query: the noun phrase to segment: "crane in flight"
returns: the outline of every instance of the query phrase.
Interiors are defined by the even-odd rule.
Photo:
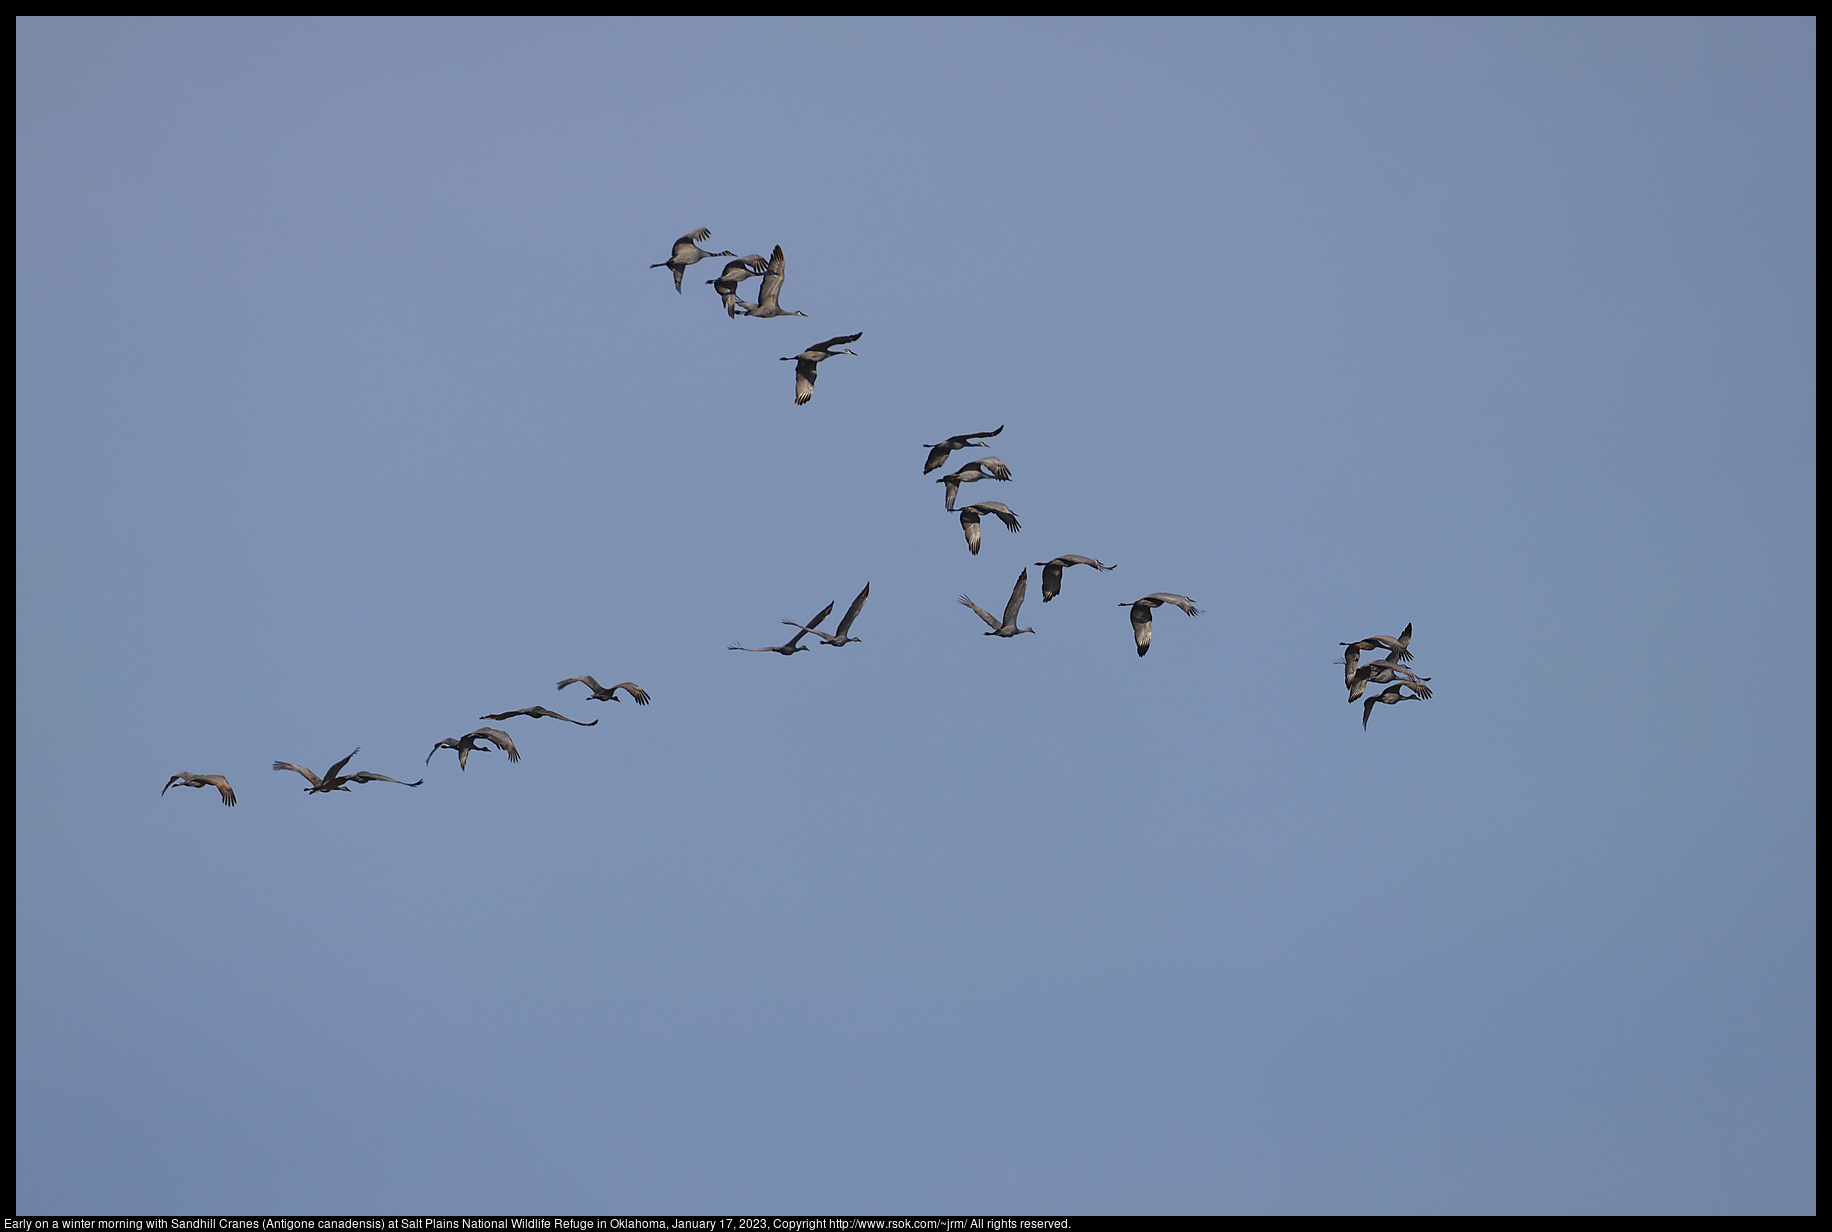
[[[1015,623],[1026,593],[1028,580],[1028,568],[1022,570],[1014,586],[1004,611],[1002,620],[996,619],[988,612],[976,604],[965,594],[959,596],[958,602],[974,611],[991,629],[983,635],[1010,638],[1022,633],[1035,633],[1033,628],[1018,628]]]
[[[652,264],[650,268],[666,267],[672,272],[677,293],[681,293],[683,273],[688,266],[708,257],[733,256],[731,252],[709,252],[698,247],[698,242],[710,239],[710,229],[702,228],[676,239],[671,256],[666,262]]]
[[[1131,608],[1130,617],[1138,656],[1144,656],[1150,648],[1152,633],[1152,614],[1154,609],[1166,603],[1176,606],[1192,617],[1201,614],[1190,598],[1165,592],[1158,592],[1129,603],[1122,603],[1118,606]]]
[[[223,805],[233,807],[236,803],[235,794],[227,779],[220,775],[197,775],[186,772],[182,772],[170,778],[161,793],[162,797],[174,784],[193,788],[214,787],[220,792]]]

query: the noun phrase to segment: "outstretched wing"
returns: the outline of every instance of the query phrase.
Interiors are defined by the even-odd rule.
[[[1170,604],[1180,609],[1190,616],[1200,615],[1200,611],[1188,597],[1163,592],[1159,592],[1148,596],[1147,598]]]
[[[774,249],[766,272],[763,277],[759,294],[759,306],[773,309],[779,307],[778,301],[786,267],[786,262],[781,246],[777,245]]]
[[[469,739],[488,741],[506,753],[511,763],[519,762],[520,756],[511,737],[505,732],[492,728],[480,728],[470,734]]]
[[[999,459],[993,456],[989,456],[967,464],[979,469],[982,473],[987,474],[996,480],[1003,481],[1010,481],[1012,477],[1009,468]]]
[[[789,647],[795,647],[808,632],[816,629],[833,610],[834,602],[830,602],[805,626],[796,626],[802,630],[792,637],[785,645]]]
[[[692,252],[699,242],[707,241],[710,237],[710,229],[702,228],[681,237],[675,241],[672,252],[673,259],[678,260]]]
[[[814,351],[830,351],[838,347],[857,341],[862,336],[862,332],[853,335],[833,337],[808,349]]]
[[[376,781],[383,781],[411,787],[417,787],[423,785],[424,779],[409,783],[382,774],[366,771],[360,771],[346,778],[346,782],[365,783]]]
[[[640,686],[632,682],[624,682],[611,686],[611,691],[614,696],[616,689],[623,688],[638,705],[648,705],[651,699],[649,693]]]
[[[296,772],[304,776],[315,787],[322,786],[322,781],[316,773],[300,765],[276,761],[271,765],[275,771],[288,770]]]
[[[557,683],[556,689],[563,689],[573,683],[585,683],[594,694],[602,693],[603,689],[593,677],[588,675],[570,678]]]
[[[216,787],[221,795],[223,804],[232,807],[236,805],[236,799],[233,789],[225,777],[220,775],[199,775],[198,779],[200,784],[208,784]]]
[[[970,506],[960,510],[960,519],[971,554],[977,555],[980,547],[981,535],[980,518],[976,506]]]
[[[325,776],[326,780],[336,779],[343,768],[360,750],[360,745],[348,755],[330,767]]]
[[[1005,525],[1008,531],[1015,533],[1021,529],[1018,519],[1014,512],[1000,502],[987,501],[976,504],[973,508],[983,513],[989,512],[997,516]]]
[[[957,599],[961,604],[970,608],[984,620],[987,625],[996,630],[1002,626],[989,612],[975,604],[967,595],[963,594]]]
[[[797,362],[795,373],[795,403],[799,405],[807,403],[811,399],[818,370],[816,361],[802,359]]]
[[[505,712],[480,716],[482,720],[501,721],[520,716],[541,717],[545,714],[553,714],[540,707],[533,707]],[[554,717],[562,717],[555,714]]]
[[[870,591],[869,582],[853,601],[837,628],[836,635],[842,638],[846,637],[851,626],[867,601]]]
[[[1005,609],[1003,627],[1008,628],[1013,626],[1026,594],[1028,583],[1028,568],[1022,570],[1014,586]]]
[[[590,726],[597,725],[600,720],[593,720],[589,722],[573,720],[568,717],[545,708],[536,706],[524,712],[532,717],[550,717],[583,726]]]

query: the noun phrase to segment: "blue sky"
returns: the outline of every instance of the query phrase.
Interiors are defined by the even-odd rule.
[[[1805,20],[699,21],[29,19],[19,25],[18,1211],[1802,1214],[1813,1209],[1812,711],[1801,656],[1813,640],[1813,24]],[[718,250],[787,252],[786,319],[728,321],[697,264],[679,297],[656,260],[702,225]],[[1019,512],[972,557],[922,465],[925,442],[996,426],[1014,481],[964,489]],[[1343,697],[1337,643],[1405,626],[1436,696],[1362,717]],[[989,639],[957,594],[999,611],[1019,568],[1064,552],[1099,557],[1045,607],[1034,566],[1023,638]],[[725,651],[760,644],[871,582],[855,645],[785,658]],[[524,758],[420,759],[487,713],[538,703],[599,726],[509,720]],[[355,766],[427,783],[309,797],[275,759],[323,768],[360,744]],[[1191,595],[1202,616],[1160,610],[1150,656],[1135,655],[1123,603],[1154,590]],[[780,356],[861,331],[802,408]],[[644,684],[654,705],[594,703],[552,682],[581,674]],[[178,770],[229,775],[241,803],[159,787]]]

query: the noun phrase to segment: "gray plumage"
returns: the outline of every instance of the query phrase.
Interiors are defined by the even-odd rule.
[[[801,311],[790,311],[781,309],[778,301],[786,267],[782,246],[776,245],[764,274],[757,304],[739,304],[747,316],[763,318],[792,315],[805,316]]]
[[[1389,657],[1403,661],[1411,660],[1413,656],[1407,648],[1412,635],[1412,626],[1409,622],[1398,638],[1389,637],[1382,635],[1373,635],[1353,643],[1338,643],[1360,651],[1368,651],[1385,648],[1389,653]]]
[[[574,683],[581,683],[591,690],[591,700],[604,701],[617,701],[616,692],[619,688],[625,690],[638,705],[649,705],[651,695],[639,685],[632,682],[622,682],[605,689],[592,676],[586,675],[566,679],[558,682],[556,688],[561,690]]]
[[[214,787],[219,791],[224,805],[232,807],[236,805],[236,798],[234,792],[227,779],[220,775],[198,775],[187,772],[182,772],[170,778],[161,793],[162,797],[174,784],[193,788]]]
[[[757,253],[730,261],[718,278],[706,280],[721,297],[722,303],[729,317],[735,317],[742,302],[737,293],[738,284],[748,278],[763,274],[767,268],[767,260]]]
[[[447,738],[437,743],[427,757],[427,764],[440,748],[451,748],[457,751],[461,770],[467,769],[468,755],[470,751],[488,751],[482,749],[479,742],[487,742],[506,752],[511,763],[519,762],[520,755],[508,733],[492,728],[480,728],[460,738]]]
[[[955,511],[954,503],[958,495],[960,485],[988,478],[1009,482],[1012,476],[1008,467],[998,458],[989,456],[965,464],[958,471],[940,478],[934,482],[944,484],[945,509],[951,512]]]
[[[1028,568],[1020,573],[1009,598],[1001,620],[997,620],[988,612],[976,604],[965,594],[959,596],[958,602],[974,611],[991,629],[984,635],[1009,638],[1022,633],[1035,633],[1033,628],[1018,628],[1015,623],[1027,590],[1028,578]]]
[[[481,720],[502,721],[515,717],[524,716],[536,718],[548,717],[584,726],[598,725],[599,719],[586,722],[572,719],[540,706],[535,706],[511,711],[480,716]]]
[[[308,793],[327,793],[333,791],[349,791],[347,784],[354,782],[386,781],[412,787],[423,785],[424,780],[409,783],[372,772],[364,771],[345,776],[341,774],[343,768],[360,750],[360,746],[350,754],[332,765],[322,778],[308,768],[295,764],[275,761],[272,768],[277,771],[288,770],[298,773],[305,777],[310,785],[304,790]]]
[[[667,268],[672,272],[677,293],[681,293],[683,272],[687,267],[707,257],[732,256],[732,252],[711,252],[698,248],[697,243],[710,237],[710,229],[702,228],[681,237],[675,241],[670,259],[664,262],[652,264],[650,268]]]
[[[816,627],[821,624],[832,611],[835,604],[831,601],[806,626],[794,625],[800,631],[785,644],[778,646],[755,648],[746,648],[736,643],[728,646],[728,650],[738,650],[750,652],[772,652],[788,656],[794,653],[808,651],[812,648],[798,645],[807,633],[816,631]],[[862,603],[862,599],[855,601],[855,606]],[[794,626],[793,621],[783,621]]]
[[[1420,696],[1407,696],[1401,693],[1402,689],[1415,688],[1408,682],[1402,682],[1391,686],[1378,695],[1369,697],[1364,701],[1364,714],[1363,723],[1365,732],[1372,710],[1376,704],[1396,704],[1405,700],[1419,700]]]
[[[1155,608],[1167,603],[1179,608],[1192,617],[1201,613],[1188,597],[1159,592],[1129,603],[1120,603],[1121,607],[1131,607],[1130,618],[1138,655],[1142,657],[1149,651],[1152,637],[1152,613]]]
[[[982,515],[990,514],[995,515],[1004,522],[1008,530],[1015,533],[1021,529],[1018,519],[1014,512],[1002,503],[987,501],[964,507],[959,512],[960,519],[971,554],[977,555],[980,547],[980,523]]]
[[[811,633],[822,640],[825,645],[840,647],[851,642],[859,642],[863,639],[848,637],[849,629],[868,599],[870,590],[869,582],[855,599],[832,635],[820,631],[809,626],[803,626],[785,619],[783,623],[802,630],[804,634]]]
[[[1061,555],[1047,562],[1033,562],[1044,569],[1041,580],[1043,601],[1047,603],[1060,593],[1062,576],[1065,568],[1077,565],[1088,565],[1099,571],[1111,571],[1117,567],[1105,565],[1095,559],[1077,555]]]
[[[971,447],[983,447],[984,441],[976,438],[991,438],[1003,432],[1004,424],[998,429],[988,432],[974,432],[957,435],[937,444],[923,446],[931,451],[926,460],[923,473],[927,474],[943,465],[952,451]]]
[[[783,361],[792,361],[796,363],[795,376],[796,391],[794,400],[797,405],[806,404],[811,398],[818,373],[816,365],[836,354],[858,354],[842,345],[859,340],[863,333],[836,337],[814,345],[795,356],[778,358]]]

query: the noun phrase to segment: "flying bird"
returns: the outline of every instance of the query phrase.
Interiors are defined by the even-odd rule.
[[[197,775],[186,772],[182,772],[170,778],[161,793],[162,797],[171,786],[178,785],[194,788],[213,786],[219,791],[224,805],[233,807],[237,802],[234,792],[226,777],[219,775]]]
[[[1150,648],[1152,633],[1152,615],[1153,609],[1166,603],[1176,606],[1192,617],[1201,613],[1189,598],[1164,592],[1158,592],[1135,601],[1117,605],[1131,608],[1130,617],[1138,656],[1144,656]]]
[[[1409,682],[1402,682],[1391,686],[1380,694],[1366,698],[1363,708],[1364,714],[1363,722],[1365,732],[1371,712],[1376,704],[1396,704],[1405,700],[1419,700],[1423,695],[1407,696],[1401,693],[1402,689],[1414,688]]]
[[[737,284],[750,277],[763,274],[767,268],[767,260],[760,255],[753,254],[729,262],[718,278],[706,280],[721,297],[722,303],[730,318],[736,316],[740,302],[737,291]]]
[[[707,257],[734,256],[731,252],[711,252],[700,249],[697,244],[710,238],[710,229],[702,228],[681,237],[675,241],[670,259],[664,262],[652,264],[650,268],[666,267],[672,272],[677,293],[681,292],[683,272],[687,267]]]
[[[751,652],[773,652],[788,656],[799,651],[808,651],[812,648],[799,645],[803,637],[810,632],[816,632],[816,627],[821,624],[832,611],[835,605],[831,602],[805,626],[795,625],[800,631],[784,645],[758,648],[747,648],[735,643],[729,646],[727,650],[741,650]],[[854,610],[864,602],[862,598],[855,600]],[[791,620],[783,623],[794,624]]]
[[[272,768],[277,771],[288,770],[300,773],[311,784],[304,790],[308,793],[326,793],[337,790],[349,791],[348,783],[355,782],[386,781],[412,787],[419,787],[425,780],[408,783],[379,774],[365,771],[345,776],[340,773],[343,768],[361,749],[357,748],[344,758],[333,764],[322,778],[308,768],[290,763],[275,761]]]
[[[1419,697],[1428,700],[1431,696],[1431,690],[1423,682],[1431,679],[1420,677],[1394,659],[1386,659],[1357,667],[1349,679],[1349,696],[1347,700],[1352,703],[1360,698],[1369,683],[1386,684],[1397,680],[1412,687]]]
[[[1043,601],[1047,603],[1060,593],[1062,576],[1065,568],[1079,564],[1091,566],[1098,571],[1111,571],[1117,566],[1107,566],[1092,558],[1078,555],[1061,555],[1047,562],[1033,562],[1044,569],[1042,576]]]
[[[808,626],[803,626],[787,620],[782,622],[821,638],[825,645],[840,647],[851,642],[859,642],[863,640],[848,636],[849,629],[868,599],[870,591],[869,582],[855,599],[838,625],[834,634],[830,635]]]
[[[935,482],[944,484],[945,510],[955,512],[955,503],[961,483],[975,482],[988,477],[1001,481],[1008,481],[1012,478],[1009,469],[999,458],[989,456],[965,464],[956,472],[939,478]]]
[[[480,728],[460,738],[449,738],[442,740],[435,745],[426,760],[427,764],[442,747],[457,750],[461,771],[467,769],[468,755],[470,751],[482,751],[479,741],[487,742],[506,752],[511,763],[519,762],[520,754],[508,734],[494,728]]]
[[[781,309],[778,302],[786,264],[782,248],[779,244],[774,249],[764,274],[757,304],[739,304],[747,316],[764,318],[790,315],[803,316],[808,315],[800,311],[788,311]]]
[[[795,403],[799,405],[807,403],[811,399],[818,372],[817,365],[836,354],[858,354],[842,345],[859,340],[863,333],[847,336],[839,336],[814,345],[794,357],[779,357],[780,361],[796,361],[795,378]]]
[[[483,720],[501,721],[520,716],[537,718],[548,717],[584,726],[598,725],[599,719],[586,722],[572,719],[543,707],[537,706],[481,716]]]
[[[1413,657],[1407,648],[1412,635],[1412,626],[1410,622],[1398,638],[1374,635],[1353,643],[1338,643],[1359,651],[1386,649],[1391,657],[1405,662]]]
[[[605,688],[589,675],[565,679],[557,683],[556,689],[563,689],[572,683],[582,683],[591,690],[591,700],[606,701],[620,701],[616,696],[617,689],[624,689],[638,705],[648,705],[651,699],[650,694],[639,685],[632,682],[624,682]],[[483,716],[487,718],[502,716]]]
[[[976,604],[965,594],[959,596],[958,602],[972,609],[991,629],[983,635],[1010,638],[1022,633],[1035,633],[1033,628],[1018,628],[1015,623],[1027,590],[1028,569],[1023,569],[1017,579],[1004,611],[1002,621],[994,618],[991,614]]]
[[[923,473],[927,474],[943,465],[951,452],[970,447],[984,447],[984,441],[976,438],[991,438],[1003,432],[1004,424],[998,429],[988,432],[975,432],[962,434],[933,445],[924,445],[931,451],[926,460]]]
[[[993,514],[1003,521],[1010,532],[1018,532],[1021,528],[1016,514],[1002,503],[987,501],[964,507],[959,512],[961,522],[971,554],[977,555],[980,547],[980,521],[983,514]]]

